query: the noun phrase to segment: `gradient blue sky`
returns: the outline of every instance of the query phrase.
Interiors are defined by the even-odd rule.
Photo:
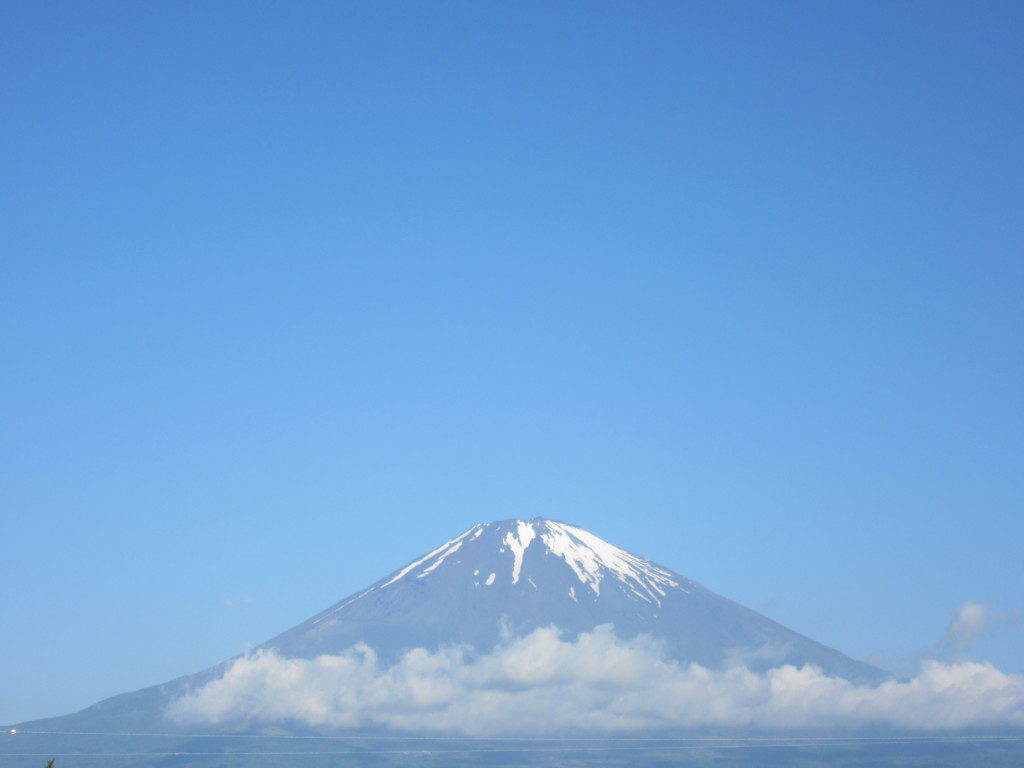
[[[1024,602],[1024,299],[1024,6],[1017,2],[599,3],[30,2],[0,7],[0,155],[2,159],[0,452],[0,722],[63,713],[116,693],[201,669],[291,626],[478,521],[544,515],[575,522],[856,657],[907,670],[936,646],[959,603],[976,599],[1002,611]],[[1024,671],[1024,628],[983,639],[965,653]]]

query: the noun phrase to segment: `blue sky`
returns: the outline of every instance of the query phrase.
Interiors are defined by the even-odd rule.
[[[0,380],[0,585],[0,722],[67,712],[110,695],[201,669],[298,622],[478,521],[541,515],[572,521],[851,655],[907,670],[936,647],[958,604],[977,600],[1004,612],[1024,602],[1024,417],[1023,105],[1024,9],[1019,3],[309,3],[6,3],[0,13],[0,208],[0,352],[5,362]],[[958,652],[1024,671],[1024,630],[1017,624]]]

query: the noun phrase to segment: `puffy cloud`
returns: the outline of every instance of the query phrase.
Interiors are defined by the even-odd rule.
[[[1006,611],[995,611],[981,603],[969,601],[959,606],[945,633],[942,643],[947,648],[967,649],[975,639],[1009,627],[1019,623],[1024,616],[1024,612],[1019,606]]]
[[[393,665],[382,665],[373,650],[361,644],[344,653],[297,660],[262,651],[236,661],[222,677],[172,702],[166,716],[182,724],[220,724],[292,721],[319,728],[381,727],[400,731],[482,736],[519,734],[616,733],[699,727],[792,729],[884,726],[925,731],[1000,726],[1024,727],[1024,675],[1006,675],[988,663],[925,663],[919,675],[907,681],[891,681],[878,686],[858,686],[810,667],[781,666],[760,675],[740,666],[716,671],[696,665],[680,665],[666,658],[661,643],[645,636],[623,641],[608,624],[568,641],[553,627],[508,640],[490,653],[475,655],[466,647],[408,651]]]

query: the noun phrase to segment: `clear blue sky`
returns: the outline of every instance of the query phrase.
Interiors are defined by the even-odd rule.
[[[0,299],[2,303],[0,429],[0,722],[66,712],[107,696],[200,669],[289,627],[477,521],[541,514],[575,522],[852,655],[905,669],[937,643],[959,602],[978,599],[1002,611],[1024,602],[1024,142],[1024,7],[1020,3],[270,2],[29,2],[5,2],[0,13]],[[1024,628],[981,640],[968,654],[1024,671]]]

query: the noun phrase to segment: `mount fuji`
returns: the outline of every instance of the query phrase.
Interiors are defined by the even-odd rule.
[[[674,659],[715,667],[740,660],[754,670],[784,664],[816,664],[825,672],[859,682],[879,680],[880,671],[802,636],[659,565],[617,547],[579,527],[537,517],[531,520],[508,520],[475,526],[361,591],[264,644],[286,656],[306,658],[350,647],[361,640],[387,656],[411,647],[435,648],[444,644],[467,644],[480,651],[490,650],[505,635],[524,635],[539,627],[556,626],[571,636],[609,622],[623,638],[645,633],[664,639]]]
[[[682,663],[695,662],[707,667],[745,666],[755,671],[783,665],[815,665],[827,674],[860,683],[884,681],[886,673],[791,630],[754,611],[718,595],[667,568],[615,546],[578,526],[538,517],[530,520],[514,519],[476,525],[360,591],[259,646],[283,657],[307,659],[342,652],[362,642],[385,660],[394,660],[410,648],[436,649],[457,644],[484,653],[508,638],[553,626],[570,638],[610,623],[623,639],[647,634],[662,642],[671,658]],[[175,698],[221,676],[234,660],[228,660],[203,672],[100,702],[78,713],[22,725],[30,727],[92,729],[152,727],[163,722],[163,712]]]

